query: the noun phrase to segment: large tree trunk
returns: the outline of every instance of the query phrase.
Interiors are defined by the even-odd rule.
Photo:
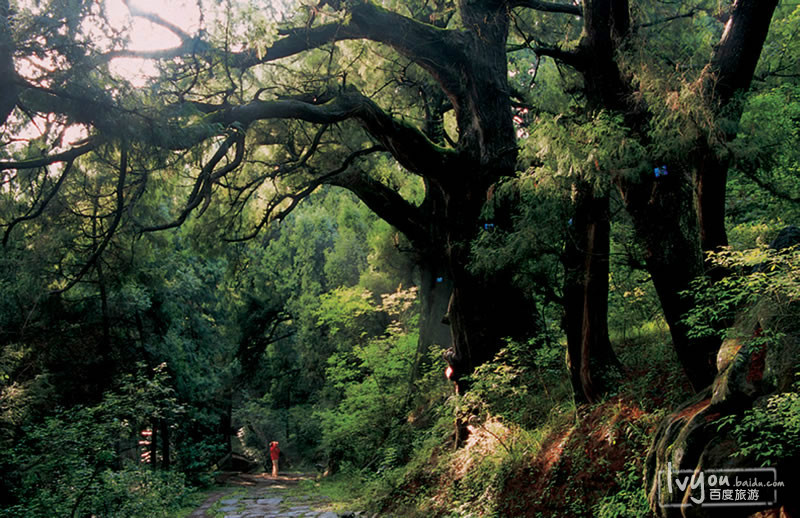
[[[685,314],[694,307],[693,299],[684,293],[689,290],[691,281],[703,274],[704,268],[692,187],[684,181],[685,177],[675,165],[666,176],[642,178],[637,181],[620,181],[619,185],[626,208],[632,218],[636,234],[645,249],[646,267],[651,276],[667,323],[669,327],[677,357],[694,389],[700,390],[710,384],[715,372],[714,358],[719,345],[719,340],[708,338],[704,339],[690,338],[688,334],[689,329],[683,321]]]
[[[669,166],[667,175],[659,178],[646,177],[639,180],[619,179],[619,186],[627,209],[633,220],[637,236],[644,244],[647,256],[647,267],[651,275],[670,329],[676,353],[693,387],[699,391],[713,380],[714,366],[713,359],[719,344],[718,340],[689,338],[687,328],[682,319],[694,302],[684,294],[693,279],[705,274],[702,252],[728,244],[725,229],[725,197],[729,159],[715,151],[708,141],[699,141],[687,167]],[[585,0],[584,5],[584,32],[578,51],[571,61],[584,75],[586,93],[592,107],[608,109],[622,113],[631,129],[646,141],[648,115],[645,107],[636,105],[631,85],[621,74],[616,61],[616,53],[630,26],[627,0]],[[741,115],[741,107],[731,105],[737,95],[749,87],[777,1],[736,0],[724,33],[704,74],[703,96],[720,117],[736,123]]]
[[[16,84],[17,78],[13,60],[14,50],[14,44],[9,21],[9,4],[8,0],[0,0],[0,125],[4,124],[14,108],[17,102],[19,89]]]
[[[481,212],[490,185],[515,174],[517,148],[508,81],[507,52],[511,3],[495,0],[461,0],[457,3],[464,29],[444,30],[391,12],[370,1],[349,4],[350,22],[329,34],[323,26],[309,32],[296,32],[305,39],[296,42],[292,35],[278,41],[280,49],[308,49],[331,39],[364,38],[387,44],[428,72],[447,98],[446,103],[432,96],[426,132],[393,118],[365,96],[350,91],[323,105],[299,105],[278,102],[252,103],[225,113],[219,121],[244,123],[263,118],[291,116],[315,123],[334,123],[352,117],[402,166],[425,179],[435,211],[425,206],[414,207],[393,190],[364,172],[351,169],[323,180],[352,190],[378,215],[404,233],[422,258],[432,252],[440,261],[453,287],[449,311],[453,345],[448,355],[455,379],[461,382],[477,366],[490,359],[503,346],[505,336],[523,340],[538,330],[536,309],[515,285],[512,272],[499,272],[490,279],[469,270],[471,241],[479,234]],[[453,146],[442,132],[439,110],[452,107],[458,129],[458,140]],[[275,50],[269,56],[288,55]]]
[[[345,38],[365,38],[387,44],[429,72],[447,98],[446,103],[432,95],[425,133],[393,118],[362,95],[342,95],[334,105],[304,107],[298,117],[315,123],[336,122],[348,117],[356,119],[403,167],[425,179],[428,192],[425,205],[416,207],[366,173],[350,171],[325,180],[353,191],[377,214],[404,233],[422,259],[432,255],[441,261],[444,277],[452,283],[449,313],[453,344],[447,356],[453,371],[452,378],[464,387],[464,380],[478,365],[493,358],[507,337],[523,340],[538,331],[536,307],[516,288],[512,271],[498,272],[490,278],[470,271],[470,246],[480,229],[481,212],[489,187],[505,177],[514,177],[518,153],[508,85],[507,48],[510,19],[510,3],[496,0],[461,0],[457,3],[464,29],[444,30],[397,15],[371,2],[357,2],[350,5],[351,22],[335,33]],[[248,117],[281,116],[284,104],[262,103],[232,114],[240,123]],[[453,146],[441,131],[440,110],[453,107],[459,138]],[[316,39],[293,43],[315,45]],[[314,32],[318,38],[328,33]]]
[[[723,34],[713,54],[710,65],[703,74],[703,96],[719,118],[728,122],[721,136],[724,141],[732,141],[736,135],[736,127],[743,111],[743,100],[739,97],[749,89],[769,28],[778,0],[739,0],[734,4]],[[725,197],[730,158],[727,153],[716,151],[704,140],[698,143],[693,161],[694,166],[701,244],[703,251],[713,251],[728,244],[725,226]]]
[[[420,284],[419,288],[420,310],[418,346],[412,373],[412,379],[418,379],[421,368],[425,363],[431,346],[435,344],[444,347],[449,347],[452,339],[449,324],[445,322],[452,290],[452,283],[449,276],[443,271],[420,265]]]
[[[445,239],[441,226],[432,222],[440,222],[445,214],[445,200],[440,189],[426,180],[426,195],[419,209],[428,223],[424,229],[423,238],[411,239],[420,277],[419,296],[421,305],[420,312],[418,345],[415,363],[412,370],[412,380],[418,379],[421,365],[426,362],[429,349],[434,343],[446,348],[451,345],[452,338],[448,319],[446,320],[453,288],[452,279],[443,260],[444,256],[443,250]],[[441,105],[445,102],[440,99],[436,102],[438,110],[431,114],[426,121],[426,133],[438,143],[443,144],[443,139],[438,133],[443,131],[443,117]]]
[[[562,260],[565,268],[564,290],[565,328],[567,339],[567,363],[576,403],[596,402],[609,389],[608,378],[619,365],[610,343],[608,332],[608,305],[610,237],[609,202],[607,195],[598,195],[590,184],[578,180],[575,187],[575,209],[570,226]]]
[[[523,342],[541,331],[535,302],[524,293],[514,280],[514,272],[509,268],[498,271],[489,276],[474,272],[469,267],[472,241],[477,237],[480,226],[480,212],[486,196],[486,189],[476,192],[452,187],[449,191],[447,202],[447,245],[444,251],[449,274],[453,280],[453,291],[450,303],[449,314],[453,346],[446,358],[453,370],[452,378],[458,385],[460,392],[469,388],[464,378],[478,366],[492,359],[505,344],[507,339]]]
[[[701,145],[696,154],[696,166],[695,181],[697,196],[698,223],[700,232],[700,243],[703,251],[713,251],[728,245],[728,240],[725,225],[725,219],[726,209],[725,205],[727,180],[729,165],[729,161],[716,155],[712,149],[705,145]]]
[[[535,304],[519,288],[515,287],[510,274],[506,273],[490,278],[475,276],[462,268],[453,274],[464,282],[454,283],[453,293],[449,315],[452,335],[453,347],[446,357],[453,370],[451,377],[458,385],[460,393],[469,387],[463,376],[469,375],[477,366],[492,360],[509,339],[523,343],[540,331]]]
[[[670,327],[676,352],[695,390],[700,390],[712,382],[715,371],[715,356],[720,341],[714,338],[690,339],[682,319],[693,306],[693,302],[680,292],[688,289],[690,280],[706,273],[717,279],[725,275],[724,271],[704,263],[704,258],[696,254],[715,250],[728,244],[725,222],[725,208],[727,181],[730,159],[728,153],[714,148],[707,138],[700,137],[690,160],[696,194],[695,200],[689,185],[680,186],[675,174],[656,180],[665,184],[652,191],[650,206],[644,211],[642,205],[647,195],[640,194],[635,211],[640,214],[636,230],[648,245],[648,266]],[[778,1],[737,0],[733,6],[722,37],[702,78],[704,99],[720,118],[727,121],[726,127],[734,128],[741,117],[743,106],[740,96],[748,90]],[[685,235],[680,248],[656,245],[657,233],[662,233],[661,241],[671,236]],[[676,227],[671,232],[656,221],[668,214]],[[730,142],[735,136],[735,130],[723,131],[722,138]],[[659,191],[664,193],[660,200],[655,200]],[[680,255],[685,255],[685,261],[680,262]]]
[[[498,271],[490,277],[470,271],[471,242],[477,237],[481,227],[481,211],[486,201],[489,188],[502,178],[514,176],[517,154],[516,139],[509,96],[506,44],[510,18],[505,2],[460,0],[459,7],[466,30],[461,36],[465,59],[458,64],[465,84],[458,85],[449,93],[460,132],[458,144],[459,159],[453,170],[437,181],[433,187],[441,189],[444,205],[444,216],[440,223],[444,237],[443,254],[453,287],[449,314],[453,346],[447,358],[453,371],[452,377],[462,390],[467,388],[464,378],[478,366],[492,359],[505,343],[505,337],[523,342],[539,330],[535,305],[515,284],[512,270]]]

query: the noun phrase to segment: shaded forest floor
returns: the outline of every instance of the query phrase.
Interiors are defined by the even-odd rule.
[[[661,414],[645,412],[640,406],[626,397],[614,397],[600,404],[581,410],[581,419],[567,412],[552,420],[545,428],[534,432],[520,429],[493,418],[473,424],[466,444],[458,450],[439,448],[424,467],[408,474],[390,498],[384,501],[386,515],[414,517],[485,516],[515,517],[600,516],[650,517],[642,485],[641,470],[649,437]]]
[[[370,486],[366,507],[382,516],[421,517],[468,517],[541,518],[564,516],[590,516],[598,518],[652,518],[643,486],[642,472],[644,459],[656,426],[667,413],[691,393],[661,329],[645,334],[616,343],[616,349],[625,368],[615,391],[597,404],[574,407],[568,381],[554,355],[553,366],[537,358],[534,369],[520,370],[497,369],[498,364],[488,365],[472,392],[460,400],[448,419],[444,413],[426,441],[421,441],[410,462],[371,481],[370,476],[350,482],[351,487]],[[466,415],[467,440],[455,449],[453,432],[457,415],[464,421]],[[663,365],[663,370],[648,369],[651,364]],[[508,357],[513,369],[517,359]]]

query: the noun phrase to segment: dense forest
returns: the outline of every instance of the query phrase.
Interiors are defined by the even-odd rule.
[[[787,0],[457,0],[164,0],[0,0],[0,517],[186,517],[225,472],[270,470],[269,442],[281,443],[281,470],[318,474],[317,486],[371,515],[413,517],[789,517],[799,515],[800,407],[800,114],[800,3]]]

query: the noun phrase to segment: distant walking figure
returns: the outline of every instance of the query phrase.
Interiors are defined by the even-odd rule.
[[[272,441],[270,444],[270,456],[272,463],[272,477],[277,479],[279,466],[278,465],[280,453],[279,445],[278,441]]]

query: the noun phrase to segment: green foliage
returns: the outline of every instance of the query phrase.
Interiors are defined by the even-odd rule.
[[[369,335],[366,329],[370,320],[375,316],[378,311],[371,303],[372,296],[369,292],[356,288],[338,288],[319,297],[319,306],[316,311],[318,316],[317,325],[324,326],[330,338],[341,341],[346,344],[351,346],[358,342],[362,337]]]
[[[800,84],[779,84],[753,94],[747,101],[741,121],[739,133],[731,148],[736,159],[729,184],[728,217],[737,224],[750,223],[758,225],[769,222],[776,228],[796,222],[800,214],[797,201],[800,197],[796,180],[799,171],[800,151]],[[745,246],[755,246],[754,242]]]
[[[149,376],[142,370],[135,376],[124,376],[117,390],[107,393],[101,402],[93,406],[74,407],[47,417],[40,423],[23,425],[23,436],[6,450],[6,466],[15,466],[17,470],[7,475],[13,478],[14,489],[18,503],[0,515],[41,517],[94,515],[112,517],[138,517],[165,516],[182,505],[190,494],[182,474],[167,472],[158,472],[139,464],[137,441],[141,429],[157,418],[174,421],[181,412],[165,370],[162,365]]]
[[[648,518],[652,516],[646,494],[643,488],[644,484],[641,463],[631,459],[625,466],[623,470],[618,473],[617,478],[618,489],[601,500],[593,507],[592,511],[597,518]]]
[[[624,366],[628,377],[618,390],[618,394],[624,394],[633,400],[643,410],[651,412],[677,407],[693,393],[688,384],[674,350],[670,345],[669,331],[664,321],[649,321],[637,327],[627,338],[615,344],[615,351],[620,361]]]
[[[394,467],[406,454],[408,447],[407,431],[402,424],[409,400],[412,380],[410,376],[415,356],[418,337],[415,327],[416,317],[414,307],[417,292],[413,289],[384,296],[381,305],[371,310],[384,312],[392,319],[383,336],[369,338],[365,341],[357,334],[351,332],[362,328],[356,325],[352,329],[335,327],[337,335],[345,329],[354,341],[329,357],[326,375],[332,386],[335,405],[318,412],[322,433],[322,447],[336,463],[349,463],[359,468],[369,467],[383,469]],[[355,301],[360,308],[365,299],[359,297]]]
[[[114,470],[108,469],[98,473],[92,472],[90,476],[77,471],[59,478],[63,484],[74,483],[81,485],[72,486],[69,491],[35,491],[22,503],[0,510],[0,516],[10,518],[20,517],[85,516],[78,513],[97,513],[91,515],[112,518],[169,518],[191,501],[192,492],[188,488],[183,476],[174,472],[153,471],[147,468],[130,465],[123,468]],[[80,491],[75,493],[72,489]]]
[[[644,456],[633,455],[627,458],[623,467],[616,474],[616,481],[617,487],[597,502],[592,508],[593,515],[599,518],[652,518],[652,514],[645,489],[644,478]],[[634,451],[645,451],[649,446],[651,438],[646,427],[639,423],[622,421],[622,425],[626,427],[626,439],[631,441],[630,448]],[[656,413],[645,418],[644,422],[655,422],[660,415]]]
[[[696,307],[685,317],[692,336],[727,335],[731,324],[738,319],[741,333],[747,338],[751,337],[756,326],[781,333],[792,327],[796,312],[796,304],[800,297],[800,278],[797,273],[800,267],[800,251],[796,247],[780,251],[773,250],[762,247],[742,251],[726,250],[711,253],[708,258],[718,266],[733,273],[716,283],[702,278],[695,281],[691,295],[695,297]]]
[[[609,311],[608,318],[609,330],[612,340],[623,342],[636,339],[646,342],[649,329],[660,324],[666,329],[666,325],[660,313],[660,306],[657,295],[648,274],[641,270],[633,270],[620,267],[613,270],[609,280]]]
[[[694,297],[701,302],[687,317],[686,321],[698,336],[712,334],[731,335],[742,340],[746,352],[766,351],[766,355],[792,355],[798,335],[798,302],[800,298],[800,251],[797,246],[779,251],[762,247],[740,251],[725,250],[710,256],[714,263],[734,273],[717,283],[702,280],[695,285]],[[736,455],[755,459],[763,465],[772,465],[800,454],[800,397],[798,390],[798,358],[789,356],[778,360],[787,362],[787,366],[775,365],[778,369],[791,368],[792,390],[781,379],[769,379],[782,391],[758,401],[741,415],[735,414],[721,419],[719,428],[730,431],[739,445]],[[745,355],[739,354],[734,361],[744,361]],[[779,378],[785,373],[774,372]],[[728,327],[735,322],[735,328]]]
[[[97,1],[41,1],[14,5],[13,43],[27,87],[0,149],[2,159],[29,160],[66,148],[71,123],[90,124],[105,141],[92,159],[80,159],[61,193],[39,218],[17,226],[0,256],[0,366],[2,451],[15,466],[7,484],[21,502],[14,511],[63,515],[141,516],[148,498],[172,508],[182,492],[182,477],[126,465],[116,444],[134,437],[140,421],[169,421],[177,467],[198,480],[224,452],[230,424],[238,430],[243,450],[258,458],[269,437],[287,441],[289,455],[329,460],[354,480],[370,479],[385,489],[405,484],[404,461],[418,474],[446,441],[456,404],[535,431],[518,433],[519,443],[534,443],[547,416],[571,405],[558,333],[523,344],[510,343],[494,361],[476,370],[470,395],[443,406],[447,391],[440,357],[420,363],[412,259],[398,251],[410,243],[351,197],[323,187],[271,229],[266,239],[224,250],[217,236],[236,237],[247,224],[266,224],[265,207],[287,193],[295,194],[343,163],[351,152],[374,143],[356,125],[344,123],[317,129],[301,121],[257,121],[246,141],[246,164],[234,171],[204,170],[226,130],[190,102],[235,106],[255,100],[320,99],[354,86],[398,119],[398,127],[439,122],[444,129],[428,132],[443,148],[459,137],[454,111],[467,118],[469,107],[453,107],[426,69],[380,44],[345,41],[269,66],[243,70],[226,58],[226,49],[261,59],[275,39],[348,19],[335,1],[300,7],[291,1],[209,8],[190,60],[163,60],[148,88],[136,89],[108,68],[99,53],[122,48],[132,30],[115,26]],[[697,80],[721,31],[720,4],[703,0],[683,6],[695,15],[674,17],[676,3],[638,3],[630,7],[638,30],[619,58],[638,98],[653,111],[648,135],[633,136],[619,114],[589,110],[574,92],[582,88],[576,74],[531,49],[531,45],[571,50],[580,38],[581,19],[516,8],[510,33],[509,84],[514,94],[521,177],[498,187],[484,215],[498,223],[480,234],[473,248],[473,271],[488,275],[513,268],[514,279],[544,302],[542,319],[553,329],[560,317],[561,254],[569,223],[569,188],[579,179],[614,197],[613,180],[651,171],[652,161],[683,161],[703,139],[736,165],[729,213],[747,242],[765,233],[752,220],[796,217],[799,95],[797,85],[776,78],[796,75],[799,7],[781,5],[765,53],[758,93],[747,99],[736,142],[721,138],[731,125],[700,98]],[[612,330],[626,344],[620,357],[635,370],[629,390],[655,405],[673,403],[676,367],[661,351],[666,341],[640,251],[625,248],[632,236],[627,222],[616,220],[614,255],[634,259],[635,270],[620,260],[613,269],[609,316]],[[696,284],[697,310],[687,320],[696,336],[719,333],[744,307],[753,306],[749,324],[768,315],[771,327],[797,317],[797,256],[758,257],[759,271],[737,274],[717,284]],[[465,510],[503,483],[526,460],[513,440],[480,461],[451,495]],[[3,173],[0,217],[6,230],[15,217],[32,212],[62,166]],[[50,289],[67,285],[107,233],[121,152],[114,139],[131,140],[129,182],[122,186],[126,209],[122,225],[88,274],[67,295],[49,296]],[[362,170],[415,206],[424,202],[426,185],[384,154],[351,161]],[[454,2],[383,2],[379,5],[443,27],[464,28]],[[203,218],[188,218],[182,232],[140,235],[139,227],[172,220],[181,212],[199,169],[205,174]],[[783,395],[763,407],[784,417],[762,442],[774,453],[774,441],[795,431],[796,398]],[[597,508],[600,516],[618,516],[628,503],[638,509],[637,475],[629,465],[619,479],[623,491]],[[743,420],[741,435],[749,447],[764,416],[758,408]],[[167,364],[171,379],[131,372],[140,359],[149,365]],[[785,338],[781,330],[762,333],[762,343]],[[747,261],[720,261],[724,268],[749,268]],[[416,363],[431,368],[418,379],[411,378]],[[770,196],[752,192],[754,185],[777,191]],[[210,203],[226,191],[230,204]],[[41,124],[40,135],[17,139]],[[243,220],[232,224],[227,208]],[[168,148],[156,151],[152,139]]]
[[[609,191],[611,177],[608,173],[612,172],[618,175],[631,176],[638,175],[650,163],[645,149],[631,136],[621,116],[605,111],[595,113],[588,113],[581,117],[566,117],[558,116],[540,121],[532,135],[534,146],[544,167],[554,177],[568,180],[581,179],[591,181],[599,192]]]
[[[356,400],[356,386],[371,378],[361,389],[365,399],[378,395],[374,383],[385,383],[395,392],[393,377],[409,365],[407,350],[416,351],[415,305],[397,309],[403,305],[392,301],[400,285],[412,285],[410,260],[398,251],[394,243],[395,230],[377,218],[345,191],[327,189],[295,210],[262,246],[243,248],[238,283],[248,295],[238,308],[241,333],[239,353],[243,366],[242,390],[235,395],[234,424],[240,434],[235,446],[256,460],[264,458],[264,444],[273,439],[281,440],[288,463],[294,466],[337,464],[318,415],[336,415],[333,409],[349,396]],[[352,419],[348,432],[359,433],[359,419]],[[375,414],[371,399],[363,410]],[[398,328],[393,319],[403,323]],[[335,424],[329,426],[338,434]]]
[[[728,232],[729,240],[731,248],[737,250],[742,250],[756,248],[762,246],[770,241],[771,237],[777,234],[786,225],[779,220],[775,219],[765,220],[752,220],[748,219],[740,223],[730,224]],[[734,181],[732,182],[732,190],[738,189]],[[766,200],[760,200],[763,202],[770,203]],[[729,219],[736,221],[736,217]]]
[[[776,466],[788,459],[795,459],[800,453],[800,394],[797,389],[800,389],[800,381],[795,386],[796,391],[780,393],[770,396],[752,408],[745,411],[742,416],[732,415],[720,420],[719,430],[730,429],[739,447],[735,455],[739,457],[753,458],[764,466]],[[800,372],[796,375],[800,379]]]
[[[479,366],[471,377],[471,389],[464,397],[462,404],[465,408],[471,408],[479,415],[487,414],[502,417],[505,422],[513,423],[530,429],[542,424],[553,409],[569,399],[570,389],[564,359],[565,352],[563,344],[550,338],[538,337],[524,344],[511,341],[492,361]]]
[[[645,253],[636,236],[630,219],[621,210],[612,221],[610,251],[610,269],[608,303],[608,323],[611,341],[623,343],[635,340],[646,346],[652,329],[660,326],[666,330],[659,299],[649,274],[646,269]]]

